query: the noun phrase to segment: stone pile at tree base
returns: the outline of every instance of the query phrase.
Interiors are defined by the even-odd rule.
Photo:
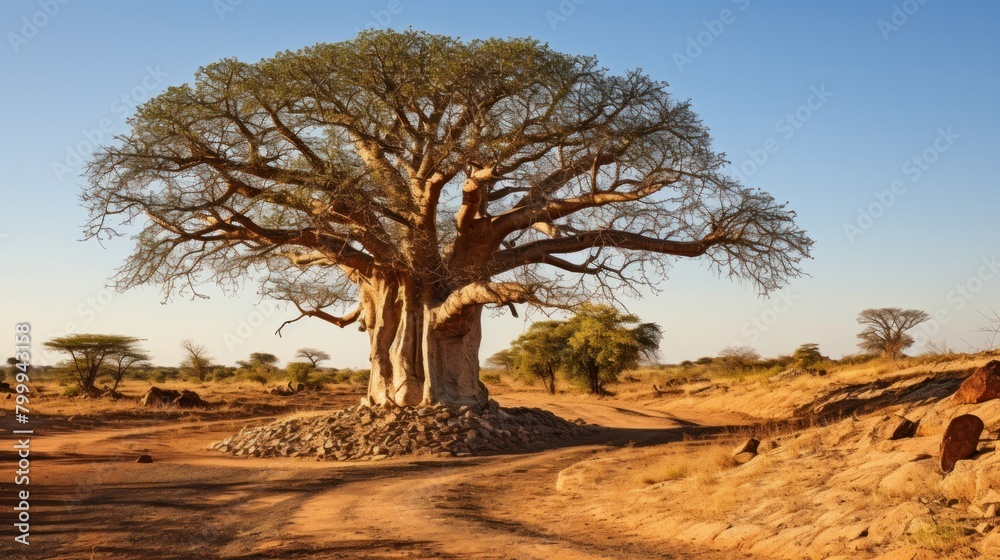
[[[486,408],[463,406],[455,409],[442,404],[424,407],[360,406],[326,414],[280,420],[263,426],[245,427],[236,434],[212,445],[212,449],[240,456],[267,457],[312,457],[329,460],[350,460],[373,459],[423,453],[461,456],[498,454],[527,451],[548,447],[553,444],[594,434],[602,428],[586,424],[580,420],[573,422],[562,419],[547,411],[528,408],[502,408],[493,400]]]

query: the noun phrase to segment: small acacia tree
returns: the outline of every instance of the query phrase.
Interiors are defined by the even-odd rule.
[[[121,351],[111,355],[109,361],[108,368],[114,381],[111,391],[116,391],[120,383],[124,378],[128,371],[138,366],[149,365],[150,355],[133,344],[131,347],[126,348]]]
[[[130,367],[149,358],[138,344],[144,339],[122,335],[76,334],[51,339],[43,344],[47,347],[68,354],[70,358],[69,363],[75,374],[80,388],[84,394],[91,395],[98,393],[94,386],[95,380],[108,367],[114,364],[113,373],[116,379],[115,387]]]
[[[495,353],[488,358],[485,363],[489,366],[495,368],[503,369],[505,373],[510,373],[516,366],[514,355],[511,349],[504,349]]]
[[[765,293],[800,274],[800,260],[809,256],[812,242],[795,223],[795,214],[764,191],[746,187],[724,173],[725,157],[712,149],[709,133],[687,102],[673,99],[666,86],[635,69],[613,76],[591,57],[562,54],[532,39],[461,40],[414,31],[364,31],[353,40],[287,51],[252,64],[228,58],[200,69],[191,83],[173,87],[140,106],[117,144],[97,150],[87,168],[89,186],[81,196],[91,216],[85,236],[97,239],[126,234],[118,222],[140,225],[135,250],[116,276],[119,290],[153,282],[168,294],[197,290],[206,280],[233,287],[260,272],[263,294],[291,302],[303,317],[316,317],[341,327],[357,322],[369,336],[371,367],[370,402],[486,404],[488,391],[478,378],[483,307],[514,308],[514,304],[562,307],[660,284],[674,259],[700,257],[719,273],[749,280]]]
[[[761,357],[758,351],[752,347],[739,345],[731,345],[722,349],[719,353],[717,361],[722,363],[725,368],[731,371],[745,372],[760,361]]]
[[[319,362],[325,361],[329,361],[331,358],[330,354],[324,351],[315,348],[305,347],[306,348],[301,348],[297,351],[295,356],[309,361],[314,369],[318,367]]]
[[[212,359],[207,350],[207,345],[203,344],[199,344],[190,339],[181,340],[181,347],[185,354],[185,356],[181,364],[181,368],[189,371],[196,375],[200,382],[204,382],[206,378],[213,368]]]
[[[930,316],[923,311],[912,309],[888,308],[868,309],[861,312],[858,317],[858,323],[866,327],[858,336],[860,340],[859,345],[864,351],[881,354],[895,361],[902,355],[904,350],[913,345],[915,341],[906,331],[925,321],[929,320]]]
[[[513,342],[509,351],[514,365],[521,373],[541,380],[543,385],[550,394],[556,394],[556,374],[562,365],[568,348],[568,340],[571,333],[566,323],[559,321],[540,321],[532,324],[526,332]]]
[[[568,333],[563,364],[568,377],[583,380],[592,394],[604,394],[606,383],[616,382],[620,373],[637,365],[642,358],[654,359],[662,336],[661,328],[654,323],[640,323],[638,316],[622,313],[608,305],[583,304],[578,309],[577,313],[562,326]]]
[[[799,346],[793,353],[792,358],[796,367],[809,371],[815,369],[813,368],[827,358],[821,354],[818,343],[807,343]]]

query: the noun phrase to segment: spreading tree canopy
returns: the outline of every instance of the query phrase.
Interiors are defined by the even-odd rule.
[[[192,83],[169,88],[137,109],[126,135],[93,155],[83,199],[91,214],[86,236],[99,239],[127,232],[121,226],[136,225],[135,250],[118,272],[117,285],[122,289],[149,283],[161,285],[167,294],[194,293],[207,281],[237,287],[248,275],[260,276],[264,293],[292,303],[303,317],[316,317],[342,327],[355,322],[370,335],[372,373],[369,388],[370,401],[483,403],[488,396],[477,375],[483,306],[514,308],[514,304],[567,307],[595,297],[610,297],[660,283],[676,257],[700,257],[719,274],[745,279],[766,293],[796,276],[812,244],[787,207],[763,191],[744,186],[724,173],[725,157],[712,149],[708,132],[688,102],[672,98],[665,85],[636,70],[611,75],[592,57],[562,54],[532,39],[461,40],[419,32],[366,31],[349,41],[314,46],[251,63],[228,58],[199,69]]]
[[[915,341],[906,331],[930,319],[929,315],[924,311],[913,309],[886,308],[866,309],[858,315],[858,323],[865,327],[863,331],[857,335],[860,340],[859,345],[864,351],[882,354],[894,360],[903,354],[903,351],[913,345]]]

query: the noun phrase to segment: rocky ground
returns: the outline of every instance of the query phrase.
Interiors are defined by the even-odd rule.
[[[451,408],[441,404],[426,407],[404,408],[391,405],[359,406],[332,413],[323,413],[280,420],[261,426],[242,428],[240,432],[212,445],[212,449],[240,456],[267,457],[314,457],[318,459],[341,460],[379,459],[414,454],[448,455],[461,457],[530,451],[569,443],[594,434],[600,427],[586,425],[582,420],[570,423],[545,410],[521,407],[503,408],[492,400],[486,408],[467,406]]]
[[[723,551],[744,551],[765,558],[888,558],[906,560],[940,558],[1000,558],[1000,440],[1000,393],[987,390],[988,386],[1000,389],[1000,362],[993,362],[955,391],[962,378],[948,375],[904,379],[872,386],[863,392],[837,389],[810,408],[828,412],[835,403],[849,408],[847,417],[807,430],[762,434],[758,452],[748,457],[741,446],[733,449],[733,459],[715,473],[674,477],[608,493],[606,480],[627,476],[642,461],[649,460],[646,451],[578,463],[560,472],[557,487],[562,493],[592,500],[595,519],[628,528],[649,527],[674,536],[676,541]],[[987,369],[991,381],[976,383],[982,374]],[[875,409],[877,413],[862,415],[858,410]],[[968,386],[979,386],[970,398]]]

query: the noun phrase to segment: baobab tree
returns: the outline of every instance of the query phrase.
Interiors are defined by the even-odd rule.
[[[765,293],[798,275],[812,243],[786,206],[761,190],[745,187],[724,173],[725,158],[712,149],[708,132],[688,103],[672,98],[665,85],[636,70],[612,76],[593,57],[566,55],[530,39],[461,40],[419,32],[367,31],[346,42],[321,44],[252,63],[227,58],[198,70],[192,83],[171,87],[138,108],[125,135],[95,153],[86,170],[89,184],[81,197],[91,216],[85,235],[96,240],[125,233],[121,226],[137,225],[136,248],[115,276],[118,289],[158,283],[166,295],[195,294],[207,281],[235,289],[251,274],[261,278],[261,293],[292,303],[302,317],[318,318],[342,327],[355,323],[369,335],[371,369],[369,395],[371,403],[485,403],[488,392],[478,379],[482,313],[486,306],[515,311],[515,305],[568,307],[595,297],[607,298],[659,284],[675,258],[702,258],[716,273],[747,280]]]

